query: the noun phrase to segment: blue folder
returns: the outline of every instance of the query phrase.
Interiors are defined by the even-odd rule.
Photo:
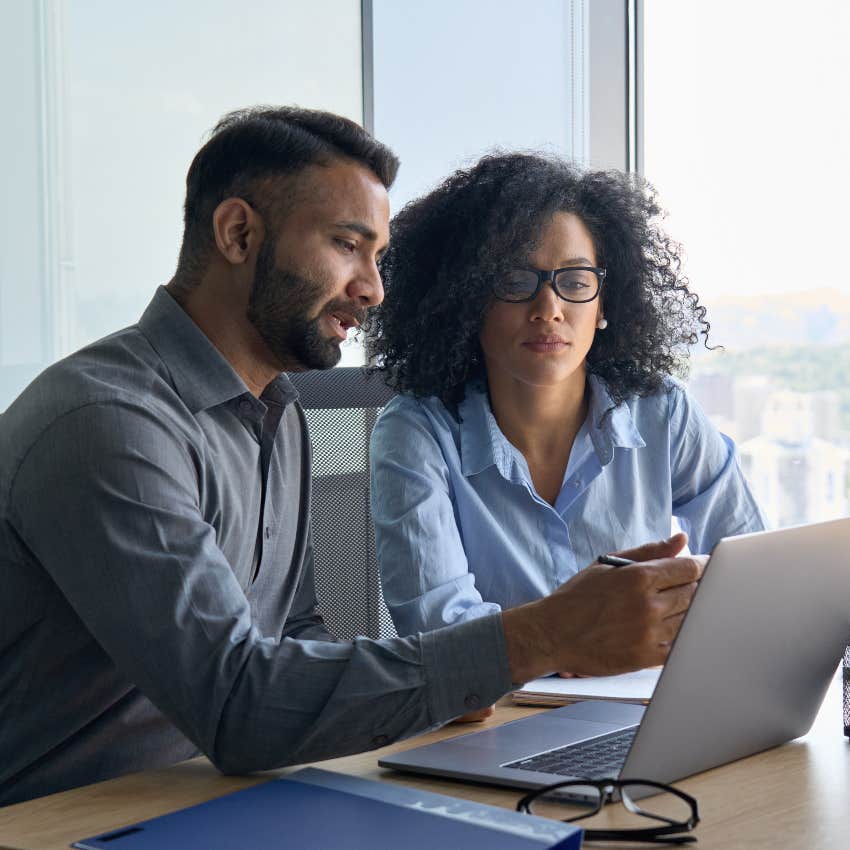
[[[408,850],[437,850],[441,848],[486,848],[490,850],[576,850],[580,847],[582,830],[560,822],[389,783],[376,782],[308,767],[282,779],[274,780],[179,811],[73,843],[80,850],[271,850],[277,848],[336,850],[375,850],[397,846]]]

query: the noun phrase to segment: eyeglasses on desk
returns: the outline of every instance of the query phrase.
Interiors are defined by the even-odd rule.
[[[516,811],[555,818],[559,806],[578,804],[564,795],[571,791],[580,792],[586,801],[591,810],[575,816],[559,818],[565,822],[573,823],[599,814],[606,803],[613,802],[617,793],[627,811],[636,817],[644,818],[657,822],[652,826],[647,826],[605,829],[585,828],[584,837],[585,841],[646,842],[665,844],[685,844],[695,842],[697,837],[689,834],[700,822],[696,799],[673,786],[643,779],[576,779],[555,783],[536,790],[523,797],[517,804]],[[650,798],[647,803],[639,805],[636,800]]]

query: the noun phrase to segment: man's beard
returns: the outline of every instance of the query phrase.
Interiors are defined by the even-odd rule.
[[[340,309],[349,314],[360,312],[346,299],[337,299],[327,303],[318,317],[309,317],[321,300],[327,287],[318,281],[275,267],[275,242],[267,239],[260,248],[246,315],[277,359],[288,368],[295,364],[307,369],[327,369],[337,364],[341,357],[340,340],[336,337],[329,339],[322,336],[320,323],[321,315]]]

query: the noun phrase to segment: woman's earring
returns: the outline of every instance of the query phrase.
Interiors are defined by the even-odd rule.
[[[604,330],[608,325],[606,318],[602,318],[597,321],[596,326],[598,330]]]

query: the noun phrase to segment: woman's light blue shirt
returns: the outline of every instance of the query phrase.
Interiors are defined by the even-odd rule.
[[[590,400],[588,417],[574,443],[565,476],[554,507],[536,493],[525,458],[506,438],[496,423],[484,388],[470,388],[454,415],[439,399],[398,396],[388,404],[373,430],[371,446],[372,508],[385,599],[400,635],[433,629],[531,601],[551,592],[600,555],[669,537],[672,515],[688,533],[691,552],[707,553],[721,537],[764,529],[764,519],[739,467],[734,442],[717,431],[680,384],[670,379],[656,394],[615,405],[602,380],[589,375]]]

